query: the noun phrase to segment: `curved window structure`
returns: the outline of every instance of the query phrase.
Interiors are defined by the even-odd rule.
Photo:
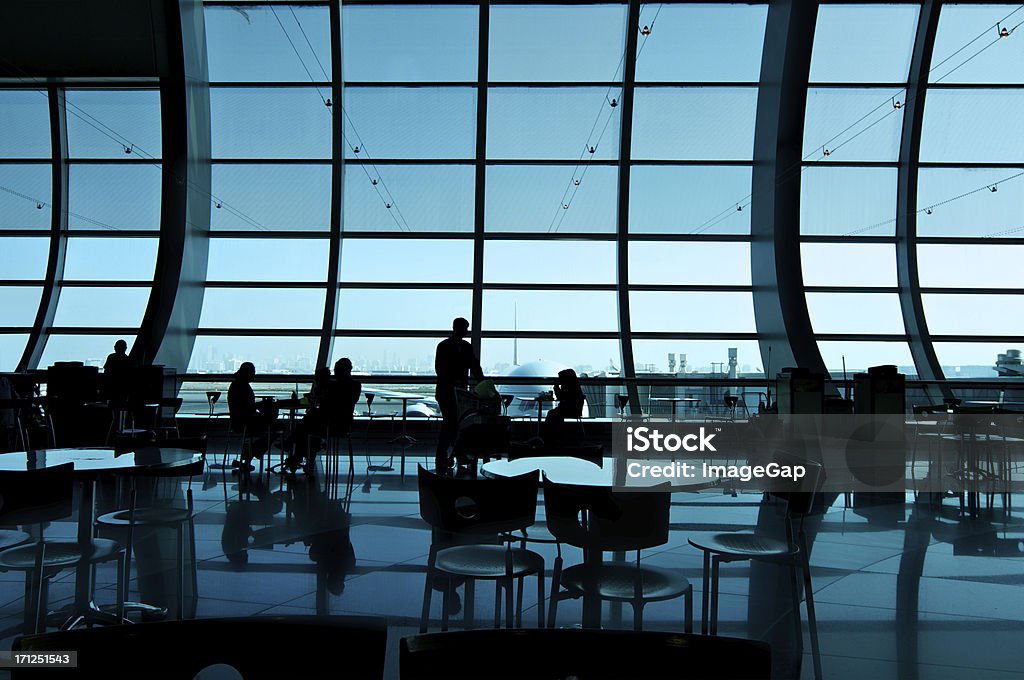
[[[757,312],[757,194],[794,202],[794,242],[776,243],[776,281],[801,299],[786,301],[785,333],[803,333],[793,319],[807,313],[809,338],[832,376],[886,363],[925,378],[991,376],[996,355],[1016,347],[1024,331],[1014,312],[1021,291],[1014,276],[1024,215],[1024,161],[1020,40],[1001,38],[995,25],[1016,27],[1019,10],[1009,5],[943,5],[934,16],[922,3],[821,4],[805,42],[804,73],[786,81],[784,96],[800,95],[802,118],[796,138],[779,137],[800,161],[778,172],[768,195],[755,192],[757,144],[792,122],[764,115],[779,94],[764,52],[780,48],[765,4],[709,3],[351,3],[210,3],[204,11],[209,103],[210,191],[190,181],[185,191],[210,210],[209,252],[191,359],[177,370],[221,375],[252,359],[261,372],[302,374],[347,355],[360,371],[432,373],[433,347],[456,315],[470,318],[486,371],[499,374],[528,361],[545,360],[611,376],[724,372],[734,348],[738,373],[761,373],[767,345],[779,334]],[[101,361],[115,338],[134,339],[146,316],[167,302],[153,289],[169,214],[164,154],[171,121],[155,83],[71,82],[58,86],[6,85],[0,92],[0,249],[14,255],[0,262],[0,371],[68,360]]]

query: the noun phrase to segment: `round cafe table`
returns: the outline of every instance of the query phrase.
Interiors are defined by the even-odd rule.
[[[670,461],[635,461],[605,457],[601,466],[586,460],[565,456],[546,457],[529,457],[512,460],[495,460],[484,464],[480,470],[485,477],[509,477],[528,473],[532,471],[541,472],[552,482],[585,486],[601,486],[630,491],[655,486],[669,482],[668,492],[691,492],[713,487],[720,483],[720,478],[704,476],[698,463],[692,477],[631,479],[626,484],[626,466],[630,462],[639,462],[648,464],[665,463]],[[601,600],[597,596],[585,594],[583,598],[583,626],[587,628],[600,628]],[[584,550],[584,563],[599,562],[603,559],[599,552]]]
[[[45,449],[0,454],[0,471],[21,472],[43,469],[69,463],[73,465],[73,475],[81,486],[77,538],[80,548],[86,553],[94,536],[95,480],[104,474],[145,476],[147,472],[185,466],[200,461],[202,454],[185,449],[152,447],[120,453],[108,448],[79,448]],[[88,560],[81,560],[77,566],[75,600],[70,616],[61,628],[68,629],[81,624],[100,623],[117,623],[116,617],[101,610],[92,600],[91,566]]]

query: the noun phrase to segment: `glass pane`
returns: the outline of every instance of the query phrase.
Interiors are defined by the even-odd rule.
[[[214,158],[329,158],[331,153],[331,114],[314,87],[288,87],[263,89],[241,88],[212,88],[210,92],[211,104],[212,154]]]
[[[147,165],[112,165],[72,165],[69,169],[69,227],[73,229],[106,230],[158,230],[160,226],[160,208],[162,173],[159,167]]]
[[[39,368],[44,368],[63,361],[76,361],[92,366],[102,367],[108,355],[113,351],[113,347],[116,341],[122,339],[126,341],[130,352],[135,339],[134,333],[126,335],[51,335],[47,340],[39,364]]]
[[[808,309],[814,332],[822,334],[843,333],[897,334],[905,332],[899,298],[897,294],[852,293],[806,293]]]
[[[839,161],[898,161],[904,109],[905,91],[894,96],[893,90],[861,89],[812,88],[808,90],[804,135],[803,159],[828,162]],[[897,102],[901,108],[894,108]]]
[[[1013,349],[1019,350],[1024,349],[1022,343],[1002,344],[961,342],[963,343],[935,343],[934,347],[945,377],[949,379],[990,379],[998,376],[995,367],[999,355]]]
[[[210,336],[200,335],[196,339],[189,366],[188,372],[211,373],[232,373],[245,361],[254,362],[258,374],[275,373],[291,374],[296,373],[310,374],[314,371],[319,342],[319,337],[264,337]]]
[[[199,328],[274,328],[317,329],[323,326],[325,291],[312,289],[268,289],[250,288],[242,289],[206,288],[202,311]]]
[[[440,282],[459,283],[468,283],[472,281],[473,263],[473,246],[472,241],[403,239],[398,240],[370,239],[348,239],[343,242],[341,261],[341,277],[344,282],[361,282],[436,283]]]
[[[595,166],[577,168],[558,166],[491,166],[487,168],[487,194],[485,214],[485,223],[487,231],[525,232],[530,231],[553,232],[614,232],[616,228],[618,170],[613,166]]]
[[[471,317],[472,303],[472,292],[468,290],[433,290],[425,289],[389,290],[343,289],[340,293],[336,327],[344,329],[423,330],[436,329],[441,333],[451,328],[454,317]]]
[[[907,4],[886,6],[824,5],[819,7],[810,71],[810,82],[905,82],[908,76],[909,66],[916,30],[919,7]]]
[[[980,287],[1000,288],[1012,291],[1020,288],[1020,266],[1024,258],[1024,245],[978,245],[918,244],[918,269],[920,285],[925,287],[975,288]]]
[[[897,170],[893,168],[808,167],[804,169],[801,179],[801,234],[892,236],[895,232]]]
[[[539,159],[571,160],[581,162],[612,159],[618,157],[618,140],[621,108],[610,103],[622,96],[619,89],[587,88],[503,88],[488,90],[487,153],[489,158],[522,160]]]
[[[573,6],[498,6],[490,10],[489,55],[489,79],[496,82],[507,81],[606,81],[621,80],[622,57],[624,45],[625,5]]]
[[[615,242],[577,241],[492,241],[485,244],[484,281],[488,283],[615,283]]]
[[[810,286],[897,286],[895,246],[891,244],[817,243],[803,243],[801,247],[801,261],[804,284]]]
[[[22,356],[29,336],[24,334],[0,334],[0,371],[9,372],[15,371]]]
[[[1023,10],[1017,5],[1002,5],[944,4],[941,10],[934,46],[930,82],[957,83],[1007,83],[1018,84],[1024,81],[1019,65],[1024,62],[1024,44],[1018,39],[999,40],[989,46],[998,36],[996,24],[1012,28],[1024,19]],[[963,49],[967,43],[973,43],[969,49]]]
[[[28,286],[17,286],[15,287],[0,287],[0,309],[4,310],[0,322],[7,327],[20,327],[25,328],[33,326],[38,309],[42,291],[42,287]]]
[[[275,165],[271,164],[249,165],[227,165],[214,163],[212,167],[212,181],[213,207],[211,211],[211,228],[215,230],[255,230],[260,228],[278,230],[330,230],[331,167],[327,165]],[[217,202],[221,202],[222,208],[216,208]]]
[[[652,166],[634,165],[631,170],[630,189],[630,233],[687,233],[750,234],[749,196],[751,191],[751,168],[730,166]]]
[[[138,287],[96,288],[63,287],[60,294],[54,325],[60,327],[117,327],[130,328],[139,326],[143,317],[151,289]]]
[[[476,138],[476,90],[471,88],[345,88],[345,120],[346,158],[381,159],[393,158],[458,159],[474,157]]]
[[[767,5],[648,4],[641,7],[640,26],[654,24],[649,37],[639,36],[636,77],[638,82],[653,81],[695,82],[700,81],[730,81],[755,82],[759,80]],[[723,33],[728,34],[728,47],[723,47]],[[728,50],[728,58],[723,58],[723,49]]]
[[[633,341],[634,360],[638,373],[669,373],[669,354],[675,355],[674,371],[678,374],[705,374],[722,378],[722,373],[728,371],[730,347],[737,349],[737,371],[740,375],[753,373],[753,377],[760,377],[763,372],[759,347],[757,341],[728,339],[714,340],[680,340],[637,340]],[[751,397],[750,404],[755,404],[756,400]],[[758,388],[746,388],[752,392]]]
[[[920,158],[921,162],[1019,162],[1024,160],[1024,137],[1020,113],[1024,106],[1024,90],[933,90],[928,91],[923,119]]]
[[[697,88],[638,88],[635,93],[635,100],[632,159],[659,160],[752,160],[757,89],[753,88]]]
[[[632,332],[755,332],[752,294],[747,292],[664,292],[634,291],[629,294]]]
[[[451,231],[472,232],[474,225],[474,212],[475,170],[473,166],[373,165],[359,165],[352,163],[345,166],[344,219],[344,231]]]
[[[0,158],[51,158],[48,96],[45,91],[33,90],[0,90],[0,110],[4,111],[4,122],[0,129]]]
[[[506,375],[518,370],[516,374],[526,375],[542,373],[546,377],[553,377],[563,368],[573,368],[579,374],[593,374],[612,369],[618,370],[621,365],[621,350],[617,340],[605,339],[580,340],[576,339],[520,338],[516,341],[508,338],[483,338],[481,346],[481,363],[485,373],[489,375]],[[544,381],[542,389],[551,389],[551,381]],[[539,389],[527,390],[523,392],[536,394]],[[534,413],[537,406],[529,404]],[[513,362],[518,354],[518,366]]]
[[[6,253],[4,257],[0,258],[0,279],[41,280],[45,278],[48,259],[49,243],[49,237],[0,237],[0,252]]]
[[[629,245],[629,276],[631,284],[664,284],[751,285],[750,262],[750,247],[748,243],[681,242],[634,242]]]
[[[483,329],[487,331],[502,331],[616,331],[618,327],[617,300],[615,291],[542,291],[520,290],[486,290],[483,296]]]
[[[263,281],[286,282],[326,281],[329,250],[329,243],[324,239],[268,239],[211,239],[207,279],[213,281]]]
[[[162,153],[162,139],[159,90],[123,90],[119,91],[81,90],[67,92],[67,132],[69,155],[73,158],[123,158],[127,157],[160,158]],[[125,154],[125,146],[132,150],[132,154]]]
[[[917,229],[920,236],[1019,236],[1024,219],[1024,203],[1021,199],[1020,184],[1024,179],[1020,177],[1001,183],[1005,179],[1019,174],[1021,170],[1010,168],[921,168],[919,172]],[[998,191],[990,191],[993,185]]]
[[[0,168],[0,185],[5,189],[0,191],[0,228],[21,229],[49,229],[51,225],[52,177],[52,170],[49,164],[28,165],[2,164]]]
[[[232,7],[206,7],[205,20],[210,81],[258,81],[305,82],[309,80],[308,70],[316,81],[329,81],[331,71],[329,11],[327,7]]]
[[[436,346],[444,337],[440,336],[436,338],[343,337],[335,337],[331,361],[332,366],[339,358],[346,357],[350,358],[356,373],[394,373],[398,372],[433,376]],[[431,396],[434,389],[417,386],[409,390],[415,393],[425,393]],[[375,402],[374,411],[378,411],[378,406]],[[386,389],[396,389],[393,385]]]
[[[827,369],[834,378],[843,376],[844,358],[847,376],[866,371],[869,367],[883,365],[896,365],[899,371],[908,375],[917,375],[908,344],[904,342],[891,342],[869,341],[861,342],[839,341],[818,342],[818,346]]]
[[[158,239],[142,238],[100,238],[70,237],[68,241],[64,274],[65,280],[97,280],[152,281],[157,257]]]
[[[474,6],[344,5],[342,11],[344,77],[346,81],[477,81],[477,49],[479,29],[478,9]]]
[[[1014,312],[1018,307],[1022,298],[1014,295],[952,295],[924,294],[922,298],[929,332],[936,335],[995,335],[1024,336],[1024,317]]]

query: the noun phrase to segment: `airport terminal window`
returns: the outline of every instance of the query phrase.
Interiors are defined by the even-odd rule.
[[[475,151],[475,90],[465,87],[353,87],[344,88],[346,150],[346,159],[466,159],[473,158]]]
[[[44,233],[49,230],[52,217],[52,169],[48,162],[32,164],[8,163],[0,164],[0,185],[9,191],[0,191],[0,229],[9,229],[22,230],[37,229]]]
[[[342,289],[339,293],[339,309],[337,323],[338,329],[373,330],[387,331],[396,330],[434,330],[441,337],[447,333],[453,318],[466,314],[472,303],[470,290],[432,290],[418,287],[406,289]]]
[[[317,329],[322,325],[325,291],[295,288],[248,288],[240,289],[209,287],[205,291],[202,313],[199,324],[201,329],[249,328],[254,329]]]
[[[756,87],[692,87],[686,88],[664,87],[637,87],[635,95],[632,156],[634,160],[752,160],[753,138],[757,91]]]
[[[616,223],[618,169],[609,165],[590,165],[576,173],[564,166],[512,165],[493,165],[487,168],[487,192],[485,214],[486,231],[507,232],[569,233],[578,232],[601,233],[615,233]],[[567,173],[579,179],[581,184],[569,186]]]
[[[810,82],[881,83],[901,83],[906,81],[917,23],[919,8],[916,4],[859,6],[831,5],[819,6],[810,71]]]
[[[345,232],[372,231],[472,232],[474,221],[474,168],[470,165],[389,165],[385,163],[359,164],[349,162],[345,169],[345,187],[343,205],[343,227]]]
[[[747,165],[716,166],[712,165],[652,165],[635,164],[631,167],[629,228],[631,234],[713,234],[750,235],[750,212],[747,208],[751,186],[751,167]]]
[[[629,257],[630,281],[633,285],[643,284],[654,285],[714,285],[751,286],[750,264],[750,245],[745,242],[678,242],[642,241],[630,244]]]
[[[329,164],[278,164],[270,163],[248,164],[216,164],[212,166],[212,194],[216,197],[211,215],[211,229],[215,231],[228,230],[253,231],[261,228],[279,230],[328,231],[330,224],[330,182],[331,172]]]

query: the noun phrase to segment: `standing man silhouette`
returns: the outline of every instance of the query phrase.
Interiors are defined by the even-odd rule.
[[[455,388],[467,388],[469,375],[476,380],[483,380],[484,376],[479,362],[470,343],[465,340],[469,327],[469,322],[464,318],[454,318],[452,334],[437,345],[435,360],[435,370],[437,377],[435,396],[442,415],[442,422],[435,459],[436,468],[440,472],[447,470],[451,467],[453,459],[449,452],[455,436],[458,417]]]

